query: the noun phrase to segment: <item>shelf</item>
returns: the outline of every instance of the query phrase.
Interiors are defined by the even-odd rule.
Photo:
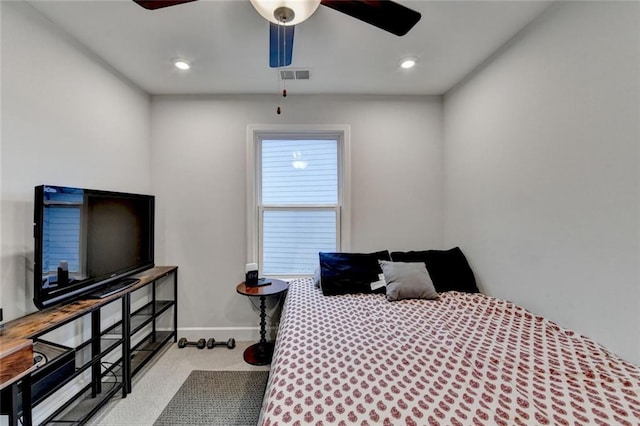
[[[151,302],[134,312],[131,316],[131,334],[134,334],[154,319],[154,308],[155,310],[155,317],[158,317],[162,313],[174,305],[174,301],[165,301],[159,300],[154,303]]]
[[[94,397],[92,395],[91,385],[87,386],[72,399],[78,403],[65,408],[64,406],[42,424],[58,424],[62,423],[79,424],[83,424],[93,415],[99,410],[101,406],[105,403],[120,390],[122,389],[123,383],[122,378],[118,376],[118,381],[113,381],[111,375],[103,376],[102,385],[102,392]]]
[[[103,335],[121,335],[121,327],[122,321],[117,321],[116,323],[108,327],[104,330],[102,332]],[[120,332],[119,332],[115,330],[120,330]],[[85,343],[90,343],[88,342],[87,342]]]
[[[59,403],[45,404],[49,407],[43,416],[49,416],[41,424],[84,424],[120,390],[123,398],[132,391],[132,376],[139,371],[169,342],[177,337],[177,267],[156,267],[146,276],[138,277],[140,282],[107,300],[92,299],[76,302],[71,310],[68,305],[60,309],[50,309],[46,316],[41,312],[6,328],[21,338],[38,338],[72,321],[79,321],[83,324],[91,324],[91,338],[80,342],[74,349],[75,353],[69,353],[68,368],[65,374],[47,373],[47,388],[38,395],[36,400],[32,400],[28,407],[35,407],[50,398],[57,399]],[[133,311],[131,293],[147,288],[147,300],[142,299],[143,306]],[[9,411],[10,424],[17,424],[20,413],[19,407]],[[167,293],[167,286],[171,286],[172,297],[167,300],[157,300],[157,295]],[[113,308],[103,311],[104,306],[121,303],[120,316]],[[106,325],[112,318],[116,318],[114,323]],[[81,335],[86,337],[84,328]],[[165,280],[170,274],[174,277]],[[132,348],[132,341],[137,342]]]
[[[40,399],[42,400],[47,398],[75,379],[85,371],[112,351],[117,348],[122,344],[122,338],[116,341],[109,339],[101,339],[101,351],[100,355],[89,361],[83,361],[83,356],[91,357],[90,348],[85,345],[77,350],[75,354],[75,365],[80,367],[75,368],[73,373],[59,382],[45,393]],[[112,366],[108,367],[103,374],[104,375],[115,367],[120,368],[121,360],[121,356],[113,362],[109,361]]]
[[[98,356],[92,357],[91,350],[91,346],[85,345],[76,349],[76,363],[77,369],[76,374],[81,372],[88,368],[122,345],[123,339],[119,337],[114,339],[103,336],[100,340],[100,352]]]
[[[101,333],[101,339],[105,340],[112,341],[117,339],[122,340],[122,332],[121,321],[118,321],[117,323],[109,327],[102,332]],[[76,347],[76,351],[84,350],[83,349],[90,346],[92,342],[91,340],[86,340],[80,344]]]
[[[131,370],[133,376],[175,335],[175,331],[157,331],[154,336],[151,334],[144,339],[133,348],[132,349]]]
[[[131,314],[130,321],[131,336],[140,330],[154,319],[153,312],[154,306],[155,304],[155,316],[156,318],[175,304],[174,301],[165,301],[159,300],[154,303],[150,302]],[[108,335],[122,335],[122,325],[118,323],[108,329]]]

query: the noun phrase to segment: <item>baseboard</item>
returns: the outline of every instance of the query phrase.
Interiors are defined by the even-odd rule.
[[[260,327],[178,327],[178,338],[186,338],[190,341],[196,341],[201,338],[209,339],[213,338],[217,341],[224,341],[232,337],[237,341],[258,341],[260,338]],[[274,340],[277,330],[276,326],[266,327],[266,336],[267,340]]]

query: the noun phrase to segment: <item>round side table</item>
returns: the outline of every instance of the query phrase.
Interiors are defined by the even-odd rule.
[[[288,283],[284,281],[276,279],[270,279],[271,284],[259,286],[248,286],[243,282],[237,285],[236,290],[239,294],[251,297],[260,297],[260,341],[248,347],[244,352],[243,357],[246,362],[253,365],[267,365],[271,363],[274,349],[274,342],[268,342],[266,339],[266,297],[281,294],[288,290]]]

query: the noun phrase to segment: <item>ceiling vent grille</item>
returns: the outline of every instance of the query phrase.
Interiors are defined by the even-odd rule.
[[[310,80],[310,69],[287,69],[285,70],[280,70],[280,75],[282,80]]]

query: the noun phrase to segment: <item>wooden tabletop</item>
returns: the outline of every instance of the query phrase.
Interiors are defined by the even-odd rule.
[[[33,356],[33,349],[32,340],[28,339],[15,339],[0,345],[0,363],[2,367],[0,369],[0,389],[2,389],[23,377],[34,369]]]
[[[250,296],[265,296],[276,295],[284,292],[288,290],[289,284],[284,281],[276,279],[267,279],[271,281],[271,284],[259,286],[246,286],[245,281],[237,285],[236,289],[238,293],[243,295]]]
[[[0,332],[0,348],[12,348],[13,340],[32,339],[67,322],[99,308],[120,297],[126,292],[132,292],[154,280],[159,278],[177,269],[175,266],[158,266],[131,276],[140,279],[138,283],[110,296],[100,299],[81,299],[59,306],[47,308],[27,315],[5,323],[5,327]]]
[[[132,276],[141,281],[113,295],[100,299],[87,299],[77,300],[61,306],[47,308],[7,322],[0,331],[0,358],[2,366],[0,370],[0,389],[5,387],[22,377],[33,369],[33,356],[32,339],[53,329],[60,325],[77,318],[89,312],[93,311],[118,298],[124,293],[133,291],[176,270],[177,266],[157,266]]]

